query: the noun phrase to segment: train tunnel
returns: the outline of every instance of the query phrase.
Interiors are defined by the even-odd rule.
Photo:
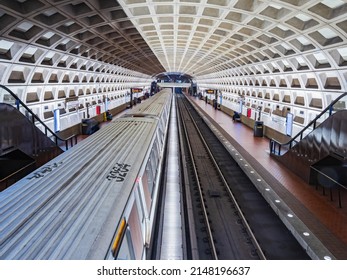
[[[140,95],[152,92],[151,82],[168,82],[164,78],[174,73],[179,82],[196,84],[199,91],[203,93],[211,89],[217,91],[222,103],[238,104],[241,98],[246,108],[258,109],[266,115],[275,115],[266,125],[281,133],[286,134],[281,125],[282,118],[288,111],[294,115],[294,132],[308,124],[313,118],[346,90],[346,32],[346,3],[341,0],[327,0],[323,1],[309,0],[260,1],[246,0],[233,1],[221,0],[172,2],[168,1],[103,1],[45,1],[37,0],[17,1],[1,1],[0,79],[0,84],[6,86],[37,114],[50,128],[54,128],[54,111],[60,110],[60,131],[66,130],[81,122],[81,118],[94,117],[108,109],[112,109],[128,102],[132,88],[141,88]],[[1,97],[1,102],[5,101],[7,97]]]
[[[39,128],[43,130],[47,127],[61,137],[66,138],[82,133],[82,123],[89,119],[101,122],[108,111],[114,115],[158,92],[159,88],[167,87],[176,88],[176,92],[198,97],[224,112],[239,112],[243,117],[243,123],[251,127],[259,120],[264,127],[264,136],[277,139],[278,143],[271,143],[269,150],[274,152],[274,157],[282,155],[277,144],[288,141],[305,127],[318,125],[327,119],[332,110],[341,111],[346,110],[347,72],[347,3],[343,0],[203,0],[178,1],[126,0],[0,0],[0,86],[0,103],[11,104],[24,113],[24,109],[18,107],[17,98],[41,120]],[[329,162],[330,154],[338,154],[338,167],[343,166],[347,158],[345,134],[339,132],[344,128],[345,116],[334,123],[331,119],[329,126],[335,129],[335,140],[327,139],[326,126],[322,126],[320,134],[304,147],[297,146],[292,154],[299,154],[304,160],[299,164],[292,160],[283,159],[301,172],[305,161],[309,164],[320,155],[315,172],[324,169],[323,162]],[[0,157],[4,155],[9,142],[0,136]],[[307,147],[316,147],[314,154],[307,153]],[[313,181],[319,180],[305,173],[305,179]],[[324,145],[316,143],[321,140]],[[322,114],[321,119],[315,119]]]

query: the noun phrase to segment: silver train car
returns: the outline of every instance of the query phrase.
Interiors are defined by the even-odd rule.
[[[118,118],[71,149],[51,161],[0,193],[0,259],[146,259],[146,249],[150,244],[158,196],[159,182],[164,154],[172,96],[171,90],[162,90],[148,101],[137,105],[128,114]]]

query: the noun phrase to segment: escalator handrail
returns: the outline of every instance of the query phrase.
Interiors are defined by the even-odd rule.
[[[329,110],[331,110],[333,106],[341,99],[346,96],[347,96],[347,92],[342,93],[340,96],[330,103],[330,105],[325,108],[317,117],[312,120],[298,133],[287,142],[283,143],[281,143],[275,139],[273,138],[270,139],[270,153],[276,152],[275,151],[275,145],[279,145],[279,147],[288,145],[291,146],[291,145],[299,136],[303,135],[303,132],[313,125],[319,118]],[[329,115],[331,115],[331,111],[330,111]]]
[[[41,124],[45,128],[45,132],[46,131],[48,131],[57,139],[66,143],[67,143],[67,141],[75,137],[77,137],[78,136],[74,134],[65,139],[60,137],[47,126],[24,102],[22,102],[20,98],[8,88],[6,86],[2,85],[0,85],[0,88],[2,88],[8,92],[15,100],[29,112],[31,116]],[[57,141],[55,143],[58,147]],[[46,132],[46,136],[47,136],[47,132]]]

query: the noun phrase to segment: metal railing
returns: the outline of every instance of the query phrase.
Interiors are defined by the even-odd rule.
[[[20,98],[8,88],[6,86],[0,85],[0,103],[6,103],[12,105],[16,107],[18,111],[21,111],[21,106],[25,111],[25,115],[30,119],[33,124],[37,126],[36,123],[37,121],[44,128],[40,130],[55,143],[55,145],[59,147],[59,141],[64,142],[66,150],[68,150],[70,142],[70,147],[73,147],[74,144],[77,144],[77,135],[74,134],[65,139],[60,137],[47,126],[24,102],[22,102]]]
[[[31,162],[22,167],[3,178],[0,178],[0,192],[10,186],[11,179],[13,183],[15,181],[17,180],[12,178],[14,178],[19,174],[27,169],[33,168],[33,170],[35,166],[35,162]]]
[[[281,143],[274,139],[270,139],[270,153],[272,154],[281,155],[282,149],[286,151],[290,149],[302,140],[308,133],[304,133],[308,131],[313,131],[317,126],[328,118],[335,112],[342,109],[346,109],[347,101],[347,92],[345,92],[336,99],[315,118],[307,125],[296,135],[287,142],[285,143]]]
[[[328,187],[330,194],[330,200],[333,201],[333,195],[332,190],[333,188],[337,189],[338,195],[338,202],[339,208],[342,208],[341,192],[341,188],[345,189],[346,191],[347,187],[347,186],[344,185],[332,178],[328,175],[320,170],[312,166],[310,168],[317,174],[319,174],[331,182],[333,186]],[[323,195],[325,195],[325,189],[326,187],[322,185],[323,189]],[[318,184],[317,179],[315,183],[316,187],[317,189],[319,184],[319,182]]]

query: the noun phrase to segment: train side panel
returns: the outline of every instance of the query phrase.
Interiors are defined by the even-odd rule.
[[[165,135],[172,95],[165,93],[157,98],[162,109],[155,109],[157,114],[148,114],[144,117],[128,117],[118,119],[66,152],[27,176],[0,194],[0,259],[101,259],[113,257],[112,247],[118,230],[122,222],[126,225],[121,240],[128,240],[128,258],[145,258],[145,245],[151,230],[152,218],[149,214],[156,200],[157,185],[149,186],[150,182],[147,177],[147,188],[143,186],[143,175],[147,167],[155,182],[160,171],[156,171],[163,155]],[[165,131],[162,136],[159,130]],[[153,191],[155,198],[150,197]]]

